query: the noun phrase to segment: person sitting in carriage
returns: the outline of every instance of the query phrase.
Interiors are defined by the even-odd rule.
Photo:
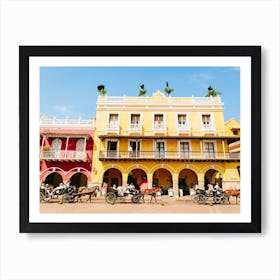
[[[213,185],[209,184],[208,184],[208,189],[206,190],[206,194],[209,196],[213,194]]]

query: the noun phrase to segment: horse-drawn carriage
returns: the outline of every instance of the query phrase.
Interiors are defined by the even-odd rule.
[[[196,189],[191,195],[191,197],[192,201],[196,203],[203,204],[210,200],[212,204],[213,203],[222,204],[229,203],[229,197],[226,192],[224,192],[221,190],[214,190],[210,192],[205,191],[207,190],[200,189]]]
[[[96,196],[99,186],[97,185],[87,188],[89,187],[82,187],[78,188],[75,186],[70,186],[63,184],[62,184],[57,187],[56,188],[52,186],[41,186],[40,189],[40,202],[50,202],[54,199],[59,199],[61,204],[67,202],[69,203],[74,202],[82,201],[81,198],[83,196],[88,196],[88,199],[91,203],[91,200],[92,196]]]
[[[140,199],[141,199],[142,195],[137,189],[133,188],[127,188],[127,189],[123,191],[119,191],[119,190],[113,188],[110,188],[109,187],[108,192],[105,197],[106,202],[113,205],[117,200],[121,201],[125,201],[128,196],[131,196],[131,199],[132,203],[139,203]]]

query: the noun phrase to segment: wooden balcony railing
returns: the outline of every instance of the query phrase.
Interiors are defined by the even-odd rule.
[[[102,160],[136,160],[134,159],[149,160],[173,159],[180,160],[240,160],[240,153],[227,153],[207,152],[203,152],[197,151],[199,152],[190,151],[192,152],[182,151],[134,151],[130,152],[126,151],[99,151],[99,159]]]

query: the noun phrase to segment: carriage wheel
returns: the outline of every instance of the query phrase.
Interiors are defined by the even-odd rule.
[[[225,195],[222,195],[221,198],[221,202],[222,204],[229,203],[229,197]]]
[[[198,198],[197,201],[200,205],[201,204],[205,203],[207,198],[205,198],[207,197],[202,194],[198,194]]]
[[[60,204],[67,203],[71,202],[71,196],[70,195],[66,193],[67,194],[63,194],[61,199]]]
[[[214,202],[220,204],[222,202],[222,198],[218,196],[217,196],[215,197],[214,198]]]
[[[135,203],[139,203],[141,196],[142,195],[134,194],[131,199],[132,202]]]
[[[191,198],[193,202],[198,203],[199,197],[199,195],[197,194],[193,194],[195,195],[191,195]]]
[[[116,201],[117,197],[116,196],[113,192],[109,192],[106,196],[105,198],[106,202],[113,205]]]

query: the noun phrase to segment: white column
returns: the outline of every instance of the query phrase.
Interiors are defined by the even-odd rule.
[[[85,153],[86,149],[86,140],[87,140],[85,136],[84,138],[84,148],[83,150]]]
[[[44,146],[45,138],[45,136],[43,136],[41,148],[40,151],[41,156],[42,155],[42,151]]]
[[[69,137],[67,137],[66,142],[65,155],[64,157],[66,158],[67,156],[68,145],[69,141]]]

